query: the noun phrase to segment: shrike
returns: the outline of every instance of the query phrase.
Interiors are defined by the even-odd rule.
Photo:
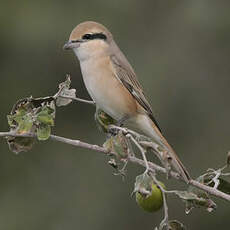
[[[65,50],[72,49],[79,60],[82,74],[85,85],[90,95],[96,104],[97,108],[101,109],[120,123],[133,126],[151,138],[167,151],[170,157],[173,166],[188,184],[190,177],[187,171],[171,147],[163,136],[155,119],[154,118],[151,107],[146,98],[143,90],[139,82],[133,69],[115,42],[111,33],[101,24],[92,21],[88,21],[80,24],[74,28],[70,35],[69,40],[63,47]]]

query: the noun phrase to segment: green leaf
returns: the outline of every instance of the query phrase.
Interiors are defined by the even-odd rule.
[[[95,113],[95,119],[97,126],[99,129],[100,130],[106,133],[108,133],[108,129],[109,125],[115,124],[116,122],[113,118],[103,111],[104,110],[97,109]]]
[[[187,191],[175,191],[174,193],[186,203],[186,208],[185,212],[188,214],[193,208],[200,207],[204,207],[209,212],[214,211],[212,210],[216,209],[216,204],[209,198],[207,194],[198,194],[203,196],[198,196],[197,194]]]
[[[37,121],[40,121],[38,122],[46,125],[54,126],[54,112],[55,112],[53,108],[52,110],[52,108],[48,106],[43,106],[45,107],[42,107],[40,112],[38,113],[36,119],[37,117]]]
[[[9,126],[13,129],[19,134],[28,133],[31,131],[33,124],[33,120],[32,115],[31,113],[25,114],[27,113],[15,113],[15,114],[7,116]]]
[[[25,133],[29,133],[31,130],[33,125],[33,121],[31,115],[32,114],[25,114],[22,118],[18,119],[15,120],[19,123],[18,124],[17,133],[21,134]]]
[[[54,126],[54,121],[52,116],[47,114],[46,115],[44,114],[40,114],[37,118],[37,120],[41,123],[45,124],[46,125]]]
[[[123,159],[127,158],[129,151],[129,143],[127,139],[122,133],[123,132],[117,132],[119,133],[115,136],[112,136],[108,139],[106,141],[103,145],[108,151],[111,151],[116,153],[116,157],[119,159]]]
[[[53,97],[47,97],[35,98],[31,97],[22,99],[16,102],[11,111],[10,115],[7,116],[8,123],[10,127],[10,132],[17,134],[23,134],[27,133],[32,134],[38,133],[38,140],[45,140],[49,138],[51,130],[50,126],[54,126],[55,112],[55,106]],[[7,140],[10,150],[16,153],[23,151],[27,151],[31,149],[35,141],[35,138],[27,137],[8,137]]]
[[[48,125],[41,124],[37,129],[37,136],[38,140],[43,140],[41,141],[46,140],[50,137],[51,131],[51,127]]]
[[[15,119],[14,121],[15,116],[13,115],[7,115],[8,126],[9,125],[11,127],[15,126],[14,125]]]
[[[112,151],[113,151],[113,136],[109,138],[108,138],[103,145],[103,147],[107,149],[109,152]]]
[[[116,153],[117,153],[117,157],[120,159],[123,159],[127,157],[128,156],[129,146],[127,138],[125,137],[121,131],[120,130],[116,136],[114,136],[113,141],[113,148]]]
[[[33,108],[35,108],[33,104],[31,102],[32,97],[28,97],[30,98],[26,98],[18,100],[13,107],[11,111],[11,115],[17,115],[22,116],[26,114],[27,113],[31,112]]]
[[[32,148],[35,141],[35,139],[34,138],[22,137],[7,137],[7,142],[9,146],[9,149],[13,152],[17,154],[20,152],[25,151],[23,152],[28,151]]]

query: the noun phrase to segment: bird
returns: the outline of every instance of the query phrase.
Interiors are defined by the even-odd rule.
[[[189,173],[163,135],[157,122],[153,115],[152,109],[146,98],[143,88],[139,82],[133,68],[114,40],[111,32],[103,25],[97,22],[91,21],[86,21],[77,25],[72,31],[67,42],[63,46],[63,50],[73,50],[79,61],[84,83],[89,94],[95,103],[97,108],[102,110],[114,119],[120,124],[134,127],[157,143],[166,151],[170,158],[172,166],[188,184],[191,179]]]

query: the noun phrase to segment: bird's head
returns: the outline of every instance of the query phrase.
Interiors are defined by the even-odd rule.
[[[69,40],[64,46],[63,49],[66,50],[72,49],[80,60],[84,60],[93,56],[94,56],[106,53],[104,52],[109,52],[109,48],[110,42],[113,40],[112,35],[108,30],[107,28],[100,24],[92,21],[88,21],[80,24],[76,26],[73,30],[70,35]]]

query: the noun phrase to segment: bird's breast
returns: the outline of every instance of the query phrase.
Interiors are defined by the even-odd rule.
[[[92,99],[96,102],[97,106],[114,118],[114,119],[119,120],[123,119],[124,117],[128,117],[133,116],[137,109],[136,102],[132,96],[129,92],[117,78],[111,65],[109,58],[100,58],[96,60],[88,60],[80,63],[84,82],[87,89]]]

